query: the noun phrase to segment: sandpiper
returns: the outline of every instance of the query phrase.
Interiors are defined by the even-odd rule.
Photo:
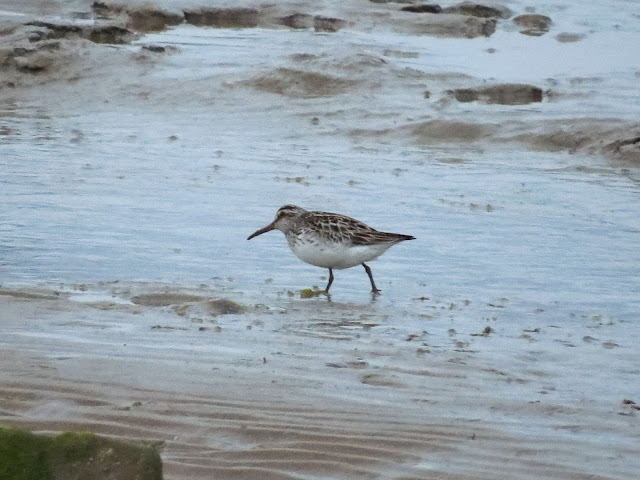
[[[277,211],[274,221],[250,235],[247,240],[277,228],[284,233],[290,248],[297,257],[307,263],[329,269],[329,279],[325,290],[327,294],[334,280],[333,269],[345,269],[361,264],[367,273],[371,283],[372,293],[376,294],[380,293],[375,284],[370,267],[365,263],[375,259],[392,246],[402,241],[415,239],[413,236],[393,233],[380,232],[357,220],[340,214],[317,211],[309,211],[294,205],[284,205]]]

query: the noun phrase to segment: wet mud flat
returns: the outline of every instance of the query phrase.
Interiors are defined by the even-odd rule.
[[[531,323],[532,328],[512,330],[505,326],[473,330],[460,319],[474,310],[463,303],[444,310],[455,320],[426,322],[426,330],[415,330],[399,310],[316,300],[287,300],[274,305],[248,304],[239,310],[213,310],[207,305],[220,300],[212,290],[120,284],[108,290],[104,285],[78,291],[4,290],[0,296],[3,335],[1,341],[0,420],[3,424],[45,432],[80,430],[151,444],[161,452],[166,478],[487,478],[570,478],[627,479],[639,468],[637,355],[628,335],[632,326],[602,318],[582,318],[570,324]],[[227,297],[225,305],[240,305]]]
[[[281,2],[265,5],[197,7],[177,0],[157,3],[79,2],[56,9],[35,2],[2,11],[0,97],[9,104],[42,95],[41,87],[52,92],[46,97],[66,99],[68,109],[108,103],[114,107],[138,104],[145,109],[178,104],[190,109],[223,97],[240,109],[254,104],[273,112],[282,101],[288,104],[288,114],[314,122],[316,135],[340,135],[358,141],[365,138],[425,146],[450,142],[514,144],[540,151],[557,151],[608,157],[623,166],[638,166],[640,130],[636,97],[639,70],[622,47],[613,57],[607,50],[632,41],[637,34],[632,14],[620,5],[608,12],[623,32],[616,38],[597,23],[598,8],[576,9],[553,18],[516,3],[487,5],[466,2],[442,7],[436,4],[407,6],[393,2],[345,2],[339,6]],[[213,32],[255,32],[254,46],[273,43],[265,57],[246,58],[221,55],[217,61],[191,65],[198,71],[190,75],[169,73],[173,86],[168,90],[159,73],[188,65],[193,43]],[[374,96],[376,108],[363,112],[362,95]],[[3,125],[3,136],[19,135],[10,125]],[[463,68],[451,62],[466,62],[468,54],[474,63]],[[529,115],[521,115],[520,105],[530,105]],[[603,64],[588,67],[596,57]],[[298,99],[319,99],[323,102],[302,102]],[[313,32],[317,37],[295,38]],[[558,5],[548,10],[563,12]],[[38,98],[40,106],[49,101]]]
[[[47,433],[78,430],[149,443],[161,452],[167,479],[270,478],[631,479],[640,468],[638,353],[639,185],[637,18],[628,4],[578,7],[558,2],[534,9],[523,3],[409,5],[392,2],[278,3],[208,6],[171,0],[163,2],[7,2],[0,12],[0,165],[4,171],[0,192],[0,363],[0,423]],[[337,274],[332,298],[300,299],[300,290],[326,283],[325,272],[298,263],[276,234],[247,248],[245,238],[285,203],[346,213],[375,226],[413,234],[418,240],[371,265],[382,296],[371,303],[365,274],[346,271]]]

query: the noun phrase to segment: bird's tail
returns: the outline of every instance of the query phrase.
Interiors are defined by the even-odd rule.
[[[410,235],[398,234],[394,234],[397,239],[398,242],[402,241],[413,240],[415,239],[415,237]]]

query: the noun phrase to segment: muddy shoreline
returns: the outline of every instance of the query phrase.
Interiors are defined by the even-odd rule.
[[[637,96],[640,67],[630,60],[637,19],[626,12],[573,7],[557,2],[545,12],[515,1],[418,5],[390,2],[286,2],[203,6],[178,0],[154,3],[10,1],[0,11],[0,145],[9,153],[0,160],[8,175],[0,200],[7,230],[0,246],[0,423],[44,433],[78,430],[151,444],[161,453],[166,479],[501,479],[627,480],[640,471],[637,250],[640,149]],[[373,266],[384,295],[372,302],[363,273],[339,272],[333,298],[301,298],[301,291],[326,282],[326,272],[297,263],[279,236],[246,247],[246,237],[285,203],[349,214],[382,228],[414,235],[418,239]]]
[[[492,31],[483,33],[485,26],[479,26],[478,34],[492,36],[497,21],[508,31],[511,23],[532,28],[511,35],[548,35],[551,19],[540,19],[531,14],[517,16],[507,9],[483,10],[446,9],[438,14],[405,12],[395,3],[371,3],[356,14],[348,2],[340,12],[344,19],[300,13],[301,7],[278,3],[268,7],[194,8],[182,5],[166,10],[159,6],[95,2],[60,13],[63,20],[51,21],[35,20],[35,13],[25,13],[23,18],[5,17],[0,31],[3,41],[0,62],[4,67],[0,76],[0,98],[4,103],[27,100],[42,89],[53,91],[60,102],[111,103],[110,88],[121,83],[123,74],[137,81],[128,91],[127,99],[144,105],[144,99],[159,94],[160,86],[144,80],[148,71],[164,67],[168,56],[181,54],[178,48],[144,44],[144,35],[189,24],[202,28],[232,28],[311,29],[328,34],[344,29],[372,31],[388,28],[412,31],[423,29],[419,34],[444,38],[472,38],[476,34],[469,34],[470,22],[494,22]],[[603,156],[624,167],[640,165],[640,123],[621,118],[592,118],[588,116],[561,116],[548,123],[520,116],[515,123],[508,120],[508,110],[520,105],[542,102],[562,103],[566,98],[593,97],[592,83],[599,79],[586,79],[585,88],[575,90],[585,79],[570,79],[571,91],[549,85],[554,79],[538,84],[512,83],[480,79],[445,71],[424,71],[395,67],[390,60],[398,56],[411,55],[411,51],[347,58],[306,54],[302,45],[300,54],[289,57],[288,65],[230,81],[222,79],[221,89],[256,90],[290,99],[303,99],[358,96],[364,91],[379,92],[400,85],[414,91],[415,101],[423,100],[427,109],[445,110],[467,103],[502,105],[497,116],[506,114],[505,121],[481,120],[485,114],[475,115],[459,122],[461,133],[450,135],[451,127],[446,117],[428,121],[442,123],[433,131],[423,136],[420,123],[394,120],[394,128],[351,129],[332,131],[347,138],[363,134],[386,141],[397,140],[422,145],[450,141],[509,143],[540,151]],[[137,48],[118,51],[113,45],[131,44],[136,39],[143,41]],[[314,104],[313,110],[301,115],[322,119]],[[2,135],[10,136],[16,133],[5,127]],[[541,22],[547,26],[545,31],[534,30]],[[83,92],[90,86],[92,93],[87,97]],[[331,115],[329,107],[323,116]]]
[[[333,304],[322,301],[290,301],[274,311],[262,305],[247,305],[248,313],[217,314],[172,306],[145,306],[114,295],[112,303],[71,301],[68,294],[14,290],[1,294],[3,331],[0,406],[2,424],[44,432],[79,430],[152,444],[161,451],[166,478],[251,478],[348,477],[421,478],[574,478],[583,474],[600,479],[627,479],[637,468],[636,404],[632,398],[617,398],[617,392],[585,397],[572,387],[577,373],[570,360],[576,350],[555,347],[549,359],[546,350],[566,338],[566,327],[524,331],[510,342],[523,347],[523,357],[511,368],[486,354],[505,332],[440,331],[433,324],[430,335],[400,331],[381,342],[378,333],[399,320],[393,313],[373,307]],[[615,360],[631,388],[639,373],[627,370],[633,358],[623,340],[624,325],[594,328],[571,326],[571,336],[584,338],[576,348],[591,350],[591,363]],[[165,288],[165,298],[194,305],[198,301],[191,292]],[[198,298],[216,294],[199,289]],[[526,435],[520,434],[522,422],[529,424]],[[603,334],[616,342],[602,343]]]

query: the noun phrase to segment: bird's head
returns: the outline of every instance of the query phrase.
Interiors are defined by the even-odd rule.
[[[275,218],[270,224],[265,227],[258,230],[249,236],[247,240],[249,240],[259,235],[275,229],[279,230],[285,233],[289,231],[294,223],[299,217],[308,211],[295,205],[285,205],[280,207],[276,213]]]

